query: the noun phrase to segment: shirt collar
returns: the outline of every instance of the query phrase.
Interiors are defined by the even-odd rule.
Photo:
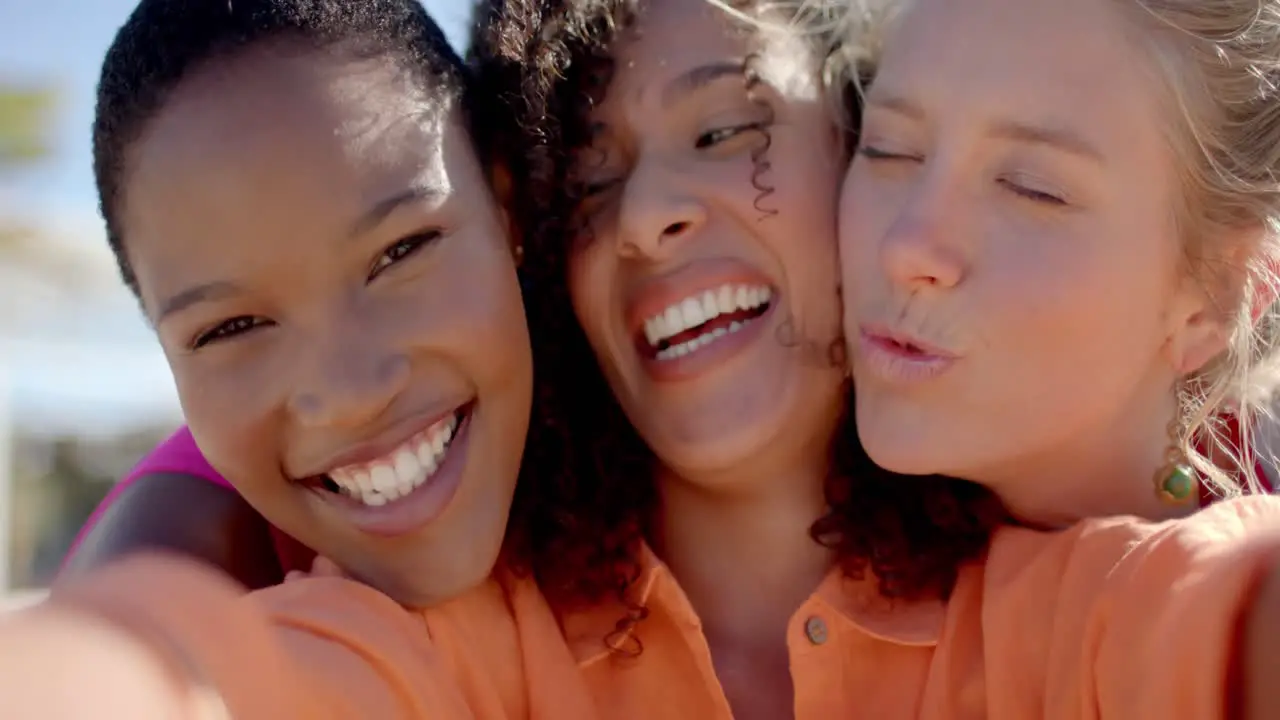
[[[649,614],[663,612],[693,632],[701,632],[701,624],[670,571],[648,546],[643,545],[640,558],[641,571],[628,596],[630,606],[619,599],[612,599],[563,613],[561,623],[565,638],[581,668],[608,657],[615,650],[625,653],[636,645],[634,636],[643,621],[628,624],[625,619],[639,607],[645,607]],[[937,644],[944,623],[946,606],[942,600],[910,601],[887,599],[880,595],[872,578],[849,578],[840,567],[834,567],[798,613],[810,612],[815,602],[828,607],[836,616],[865,635],[881,641],[904,646],[933,646]]]

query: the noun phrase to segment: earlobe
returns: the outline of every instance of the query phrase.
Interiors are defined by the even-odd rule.
[[[1216,323],[1206,323],[1184,332],[1182,338],[1171,343],[1174,367],[1179,376],[1185,377],[1202,369],[1227,349],[1227,333],[1221,325]]]
[[[521,265],[523,258],[523,243],[519,229],[513,221],[509,209],[512,198],[512,182],[510,173],[507,167],[501,163],[496,163],[490,174],[494,197],[498,205],[502,226],[506,233],[517,268]]]
[[[1167,347],[1172,368],[1178,376],[1185,377],[1199,371],[1227,349],[1229,331],[1225,316],[1207,303],[1196,303],[1200,306],[1183,313],[1170,334]]]

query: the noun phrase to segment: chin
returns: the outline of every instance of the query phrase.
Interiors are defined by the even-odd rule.
[[[868,456],[878,466],[886,470],[900,475],[913,476],[927,476],[946,473],[937,469],[938,465],[926,457],[922,457],[915,444],[908,445],[888,443],[868,443],[864,441],[863,444]]]
[[[939,474],[948,475],[948,468],[954,469],[954,464],[948,462],[947,441],[928,432],[927,423],[899,421],[893,417],[893,413],[882,408],[870,408],[859,402],[857,409],[857,426],[859,439],[868,457],[881,468],[898,474],[921,476]]]
[[[400,605],[415,608],[432,607],[452,600],[474,589],[488,579],[498,558],[500,543],[492,549],[488,547],[480,548],[461,542],[450,547],[451,552],[446,558],[430,554],[403,558],[392,567],[383,562],[367,564],[363,570],[354,569],[348,570],[354,579],[386,595]]]
[[[760,398],[752,398],[736,407],[721,402],[711,403],[708,409],[698,408],[693,412],[667,413],[663,421],[650,423],[640,434],[662,464],[682,475],[690,476],[729,473],[747,466],[772,448],[792,444],[787,437],[803,428],[793,420],[796,413],[791,413],[792,422],[788,422],[785,401],[769,403]]]
[[[708,433],[697,439],[655,438],[653,442],[646,441],[662,464],[683,475],[701,475],[729,471],[747,464],[768,442],[753,439],[768,434],[759,430],[753,433],[737,432]]]

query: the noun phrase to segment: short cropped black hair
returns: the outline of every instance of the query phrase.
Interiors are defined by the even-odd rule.
[[[324,48],[338,48],[369,58],[382,58],[395,63],[441,100],[461,100],[465,110],[469,84],[464,63],[418,0],[141,0],[119,31],[105,57],[98,86],[93,133],[94,173],[109,242],[125,284],[137,294],[137,281],[126,252],[118,218],[129,150],[177,87],[194,72],[219,59],[226,59],[267,40],[293,39]]]

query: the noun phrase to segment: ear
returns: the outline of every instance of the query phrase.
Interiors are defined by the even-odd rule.
[[[1202,368],[1226,349],[1229,336],[1229,323],[1231,314],[1224,312],[1212,302],[1212,298],[1200,282],[1188,277],[1183,282],[1168,317],[1169,324],[1166,348],[1170,364],[1176,375],[1183,377],[1194,373]]]
[[[1224,271],[1207,280],[1185,279],[1172,313],[1169,341],[1170,361],[1179,376],[1196,372],[1225,350],[1239,313],[1240,303],[1249,302],[1249,322],[1254,325],[1277,298],[1276,272],[1280,269],[1280,259],[1268,255],[1263,258],[1262,277],[1249,278],[1247,268],[1256,264],[1258,254],[1264,251],[1264,230],[1256,228],[1234,230],[1216,244],[1229,249],[1217,261]],[[1251,294],[1246,296],[1247,283],[1252,283]],[[1205,288],[1206,282],[1213,287],[1213,292]]]
[[[1263,314],[1276,302],[1280,293],[1280,257],[1268,256],[1262,264],[1261,277],[1255,278],[1252,301],[1250,311],[1250,322],[1256,326],[1261,319]]]
[[[513,184],[510,172],[506,165],[502,163],[496,163],[490,172],[491,184],[501,217],[501,221],[506,232],[513,255],[518,266],[523,256],[523,238],[512,218],[509,209],[513,194]]]
[[[504,208],[508,206],[512,198],[512,182],[510,170],[504,163],[498,162],[490,170],[490,181],[496,201]]]

